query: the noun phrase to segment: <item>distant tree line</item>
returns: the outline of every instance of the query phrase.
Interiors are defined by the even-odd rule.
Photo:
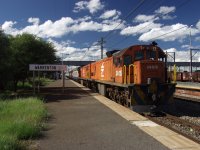
[[[9,87],[12,87],[13,91],[17,89],[17,83],[20,81],[24,81],[33,74],[29,71],[29,64],[47,64],[56,63],[54,62],[59,59],[57,59],[55,54],[55,50],[52,44],[42,39],[37,37],[37,36],[25,33],[20,35],[14,36],[16,37],[9,35],[5,34],[1,29],[0,32],[0,90],[5,90]]]

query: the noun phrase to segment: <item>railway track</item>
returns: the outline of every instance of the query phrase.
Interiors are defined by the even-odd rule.
[[[188,116],[186,117],[173,115],[168,113],[159,111],[160,112],[149,113],[145,114],[141,114],[143,115],[152,121],[156,123],[166,127],[188,138],[196,142],[200,143],[200,117],[192,117]]]

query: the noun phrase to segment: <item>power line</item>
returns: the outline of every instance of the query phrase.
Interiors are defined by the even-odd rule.
[[[125,20],[133,13],[143,4],[145,0],[141,0],[139,4],[135,7],[133,7],[135,8],[131,10],[124,18],[117,26],[103,37],[102,36],[100,44],[101,46],[101,58],[103,58],[103,55],[102,57],[103,54],[102,55],[103,52],[103,43],[105,42],[104,39],[109,37],[113,32],[116,28],[120,26],[124,20]],[[89,47],[90,48],[93,46],[90,46],[90,47],[89,46],[87,51],[86,51],[81,59],[82,60],[86,55],[89,50]]]
[[[151,8],[151,9],[145,9],[145,11],[142,12],[143,14],[144,12],[148,13],[149,12],[154,9],[152,9],[162,4],[163,3],[163,1],[165,1],[165,0],[159,0],[159,1],[150,1],[154,3],[151,3],[154,7],[152,7],[150,4],[147,8]],[[125,39],[123,41],[128,38],[126,36]],[[147,11],[146,11],[147,10]],[[115,38],[116,39],[116,38]]]
[[[123,42],[132,36],[130,35],[127,36],[123,39],[119,41],[112,45],[111,46],[112,48],[115,44],[115,46]],[[174,11],[172,10],[168,12],[163,14],[158,14],[154,16],[156,17],[162,17]],[[188,0],[185,1],[176,7],[179,8],[183,6],[188,2],[190,1]],[[146,25],[146,26],[141,28],[136,31],[136,32],[139,31],[140,31],[146,28],[154,22],[150,22],[150,24]]]
[[[156,7],[160,6],[164,2],[164,0],[160,1],[156,3],[157,5],[156,6],[154,5],[155,7],[148,7],[152,9],[148,9],[148,11],[146,11],[146,13],[150,12],[152,10]],[[111,45],[111,48],[113,45],[118,45],[119,43],[121,43],[130,37],[129,36],[131,36],[131,35],[127,35],[125,38],[117,42],[115,42],[115,44]],[[143,30],[144,28],[150,25],[148,25],[140,29],[138,29],[137,31],[141,30],[140,31]],[[154,1],[155,3],[156,1]],[[153,3],[154,4],[154,3]]]
[[[145,0],[141,0],[139,4],[135,7],[133,7],[135,8],[131,10],[120,22],[116,27],[115,25],[115,28],[109,32],[104,36],[104,39],[109,37],[114,31],[115,29],[121,25],[124,20],[125,20],[133,13],[140,7],[141,7]]]
[[[84,60],[83,59],[90,50],[91,47],[96,46],[99,44],[97,43],[96,43],[88,47],[87,48],[87,49],[84,54],[81,58],[80,61]]]
[[[149,40],[154,40],[158,38],[169,34],[177,31],[187,27],[188,29],[188,26],[186,25],[182,27],[171,31],[167,33],[160,35]]]

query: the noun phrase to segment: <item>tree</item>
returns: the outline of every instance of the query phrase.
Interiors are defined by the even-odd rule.
[[[10,48],[9,50],[10,41],[9,43],[9,38],[1,29],[0,32],[0,90],[4,90],[7,84],[7,81],[11,80],[11,76],[10,72],[11,66],[11,53],[12,55]]]
[[[55,63],[56,58],[55,54],[55,50],[53,46],[49,43],[33,35],[24,33],[26,34],[18,35],[14,38],[11,39],[11,48],[14,56],[12,62],[13,66],[12,73],[13,75],[14,87],[16,91],[18,81],[23,81],[28,78],[29,74],[29,64],[40,64]]]

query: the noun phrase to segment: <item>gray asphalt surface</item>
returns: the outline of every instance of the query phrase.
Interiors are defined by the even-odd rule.
[[[47,94],[46,98],[47,102],[46,105],[48,109],[52,116],[52,118],[48,121],[49,129],[43,132],[44,136],[39,142],[39,149],[44,150],[167,150],[167,148],[153,138],[148,135],[124,119],[92,97],[89,94],[78,87],[69,80],[66,80],[66,87],[65,92],[63,95],[60,88],[56,88],[61,86],[61,81],[56,81],[55,83],[51,84],[49,88],[42,89],[42,93],[43,92]]]

